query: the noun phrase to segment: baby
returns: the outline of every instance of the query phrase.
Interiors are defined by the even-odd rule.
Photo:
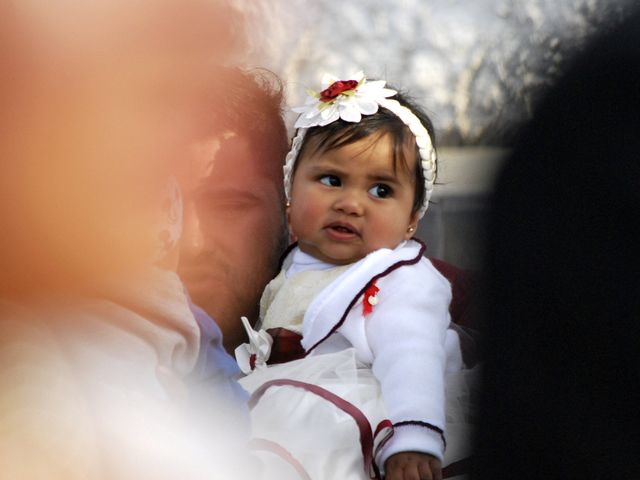
[[[348,80],[325,77],[325,87],[296,112],[302,113],[295,124],[298,129],[284,167],[287,214],[292,237],[297,241],[286,254],[280,274],[266,287],[261,302],[261,331],[256,333],[247,325],[250,341],[235,352],[242,369],[251,373],[240,382],[252,393],[253,448],[262,452],[268,478],[357,479],[440,479],[445,445],[445,370],[461,366],[459,341],[449,328],[450,284],[424,256],[424,244],[412,239],[419,221],[426,211],[436,175],[436,156],[433,144],[433,126],[425,114],[396,91],[385,88],[385,81],[368,81],[361,72]]]

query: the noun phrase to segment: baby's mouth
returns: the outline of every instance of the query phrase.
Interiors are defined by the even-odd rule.
[[[357,229],[353,226],[347,223],[340,222],[336,222],[330,224],[325,227],[329,232],[340,239],[352,238],[360,235]]]

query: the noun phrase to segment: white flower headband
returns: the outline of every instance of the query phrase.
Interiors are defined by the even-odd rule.
[[[340,80],[336,77],[327,74],[323,75],[322,84],[323,88],[320,92],[308,91],[310,97],[302,107],[298,107],[291,109],[300,114],[294,126],[298,129],[286,158],[284,168],[284,183],[286,199],[290,200],[293,168],[296,161],[304,138],[308,129],[317,126],[324,126],[341,118],[346,121],[356,123],[360,121],[363,115],[373,115],[382,107],[394,113],[411,131],[415,137],[419,151],[425,182],[425,200],[419,211],[420,218],[425,214],[432,194],[436,173],[436,153],[429,133],[419,119],[412,111],[395,100],[387,98],[397,94],[395,90],[384,88],[387,82],[381,80],[368,82],[361,71],[352,76],[350,80]]]

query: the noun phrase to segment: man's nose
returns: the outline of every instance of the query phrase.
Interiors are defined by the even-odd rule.
[[[341,212],[345,214],[359,216],[363,214],[364,210],[364,199],[362,198],[362,194],[355,189],[344,189],[339,193],[338,193],[333,205],[334,210]]]
[[[199,217],[197,206],[191,201],[187,201],[184,206],[183,229],[180,244],[180,250],[182,255],[196,255],[202,252],[204,245],[204,235],[200,215]]]

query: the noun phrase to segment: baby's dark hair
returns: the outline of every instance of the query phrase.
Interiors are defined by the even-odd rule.
[[[298,157],[299,159],[306,153],[316,153],[333,150],[348,145],[375,134],[390,134],[393,139],[393,167],[395,172],[399,165],[408,171],[412,161],[415,162],[415,188],[412,214],[418,212],[424,203],[426,194],[424,174],[421,164],[421,159],[414,135],[409,128],[397,115],[386,109],[381,107],[376,114],[364,115],[359,123],[349,122],[339,119],[325,126],[320,126],[309,128],[302,143]],[[426,113],[404,94],[398,93],[389,99],[395,100],[412,111],[426,129],[435,148],[435,138],[433,125]],[[405,149],[408,144],[413,145],[414,159],[406,158]],[[297,161],[294,165],[294,173],[298,163]]]

